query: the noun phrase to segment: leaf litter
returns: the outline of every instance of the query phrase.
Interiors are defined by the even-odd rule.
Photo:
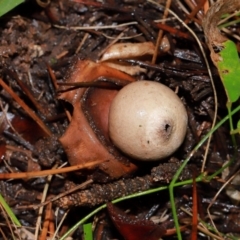
[[[156,23],[165,9],[157,9],[152,5],[144,1],[114,1],[114,5],[108,1],[103,3],[97,2],[84,2],[52,1],[47,8],[41,8],[31,1],[18,8],[18,16],[11,13],[2,17],[0,53],[0,75],[3,82],[12,90],[44,125],[29,121],[29,112],[13,100],[7,88],[1,89],[1,97],[2,113],[7,105],[6,114],[11,114],[16,118],[21,118],[25,128],[34,126],[32,132],[51,132],[51,138],[36,134],[38,138],[30,138],[31,134],[25,135],[16,123],[12,122],[12,127],[6,128],[7,120],[1,128],[2,157],[1,166],[1,173],[12,173],[51,169],[56,164],[60,166],[69,162],[69,157],[58,140],[66,131],[69,125],[67,114],[74,118],[74,107],[69,103],[60,101],[56,96],[55,87],[47,71],[47,65],[50,66],[58,82],[66,82],[75,70],[78,63],[85,59],[96,63],[100,59],[104,49],[108,49],[113,40],[106,37],[119,38],[117,43],[139,46],[148,42],[155,45],[160,27],[164,28],[164,38],[168,40],[169,48],[165,51],[159,50],[156,60],[153,64],[149,56],[129,56],[112,61],[111,64],[127,67],[136,66],[144,70],[134,70],[129,78],[154,80],[165,84],[177,92],[187,108],[189,117],[189,126],[185,141],[179,150],[163,162],[146,164],[133,161],[134,169],[122,179],[120,175],[109,175],[108,167],[98,168],[97,164],[85,170],[53,176],[48,191],[48,198],[52,198],[90,179],[94,182],[79,192],[64,196],[53,202],[52,212],[59,206],[70,210],[57,236],[63,235],[65,229],[70,227],[86,215],[92,207],[129,194],[143,191],[156,186],[165,186],[170,182],[180,163],[206,133],[210,130],[214,112],[214,99],[209,77],[196,43],[183,27],[173,17],[166,20],[165,24]],[[5,199],[25,228],[33,233],[36,226],[38,208],[44,187],[47,181],[45,177],[30,179],[24,177],[19,180],[1,182],[0,189]],[[131,217],[124,216],[125,224],[131,221],[133,214],[141,222],[144,216],[159,217],[166,211],[168,216],[165,221],[164,231],[173,228],[171,208],[167,191],[126,201],[116,206],[122,209],[131,211]],[[239,209],[223,191],[211,206],[211,217],[220,232],[235,236],[240,232],[238,221]],[[217,130],[212,139],[204,172],[210,174],[218,170],[226,161],[228,156],[233,156],[231,139],[228,125],[224,125]],[[182,231],[184,239],[188,237],[191,229],[191,219],[180,207],[192,209],[192,187],[188,186],[176,189],[175,200],[181,226],[187,225]],[[198,208],[201,218],[208,223],[206,208],[223,183],[219,175],[209,183],[198,183],[197,188],[200,204]],[[120,238],[106,212],[95,215],[96,227],[94,239],[102,239],[103,234]],[[118,151],[108,145],[107,137],[99,129],[99,124],[84,111],[87,120],[102,144],[126,167],[132,162],[120,156]],[[191,164],[187,166],[180,181],[192,178],[200,173],[204,151],[203,146],[192,156]],[[225,105],[227,100],[217,71],[211,66],[218,95],[222,97],[218,101],[218,119],[223,118],[227,113]],[[101,71],[95,76],[108,86],[116,81],[118,70],[112,65],[113,77]],[[105,92],[90,86],[84,96],[85,100],[95,97],[105,96]],[[203,32],[198,29],[202,14],[197,14],[196,21],[188,23],[201,40]],[[188,19],[179,2],[172,1],[171,8],[184,20]],[[87,207],[73,207],[66,202],[71,201],[84,205],[81,196],[85,199]],[[73,234],[74,240],[82,237],[82,227]],[[12,234],[5,225],[2,230],[10,239]],[[189,12],[195,9],[186,3],[182,3]],[[54,228],[48,223],[49,235],[54,234]],[[60,221],[63,212],[59,212],[57,217],[53,222]],[[16,72],[18,79],[25,87],[17,83],[15,75],[10,72]],[[207,234],[198,235],[198,239],[207,239]],[[26,6],[31,7],[34,11],[28,13]],[[71,153],[71,136],[68,140]],[[97,64],[106,69],[103,62]],[[154,211],[150,211],[154,205],[158,205]],[[35,163],[34,168],[30,167],[30,163]],[[121,217],[122,213],[116,212],[117,216]],[[30,99],[36,99],[37,105]],[[138,227],[138,223],[133,223],[134,227]],[[132,227],[126,227],[129,232]],[[132,22],[137,24],[125,25]],[[91,147],[88,152],[94,151]],[[59,85],[61,89],[67,88]],[[56,25],[63,26],[59,29]],[[72,165],[79,164],[75,161]]]

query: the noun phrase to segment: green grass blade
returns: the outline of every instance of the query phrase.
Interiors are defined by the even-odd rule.
[[[24,0],[0,0],[0,17],[2,16],[13,9],[20,4],[26,1]]]
[[[86,224],[84,224],[83,227],[84,236],[84,240],[93,240],[92,228],[92,224],[90,223]]]
[[[180,230],[179,225],[177,214],[177,211],[175,203],[174,194],[174,186],[175,188],[177,184],[176,183],[182,171],[185,167],[192,156],[203,144],[209,137],[214,132],[225,122],[231,118],[236,112],[240,111],[240,106],[238,106],[232,111],[223,119],[217,124],[216,124],[214,128],[206,134],[194,148],[187,158],[187,160],[186,158],[181,166],[174,176],[169,186],[169,191],[170,199],[172,210],[173,217],[177,234],[178,238],[178,240],[181,240],[182,238]]]
[[[21,227],[21,224],[11,209],[8,205],[5,200],[0,193],[0,202],[3,207],[8,215],[12,221],[17,227]]]
[[[233,134],[231,135],[239,133],[240,135],[240,120],[238,120],[237,125],[237,129],[231,130],[230,134]]]

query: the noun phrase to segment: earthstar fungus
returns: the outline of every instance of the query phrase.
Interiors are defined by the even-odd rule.
[[[162,84],[151,81],[137,81],[130,84],[121,89],[112,102],[109,115],[109,131],[110,137],[116,146],[129,156],[133,158],[145,161],[158,160],[165,158],[172,154],[182,143],[186,135],[187,123],[187,115],[185,107],[177,95],[169,88]]]
[[[173,91],[164,85],[150,81],[141,81],[135,82],[135,79],[129,75],[110,67],[103,63],[97,63],[87,60],[78,60],[66,78],[68,83],[87,82],[92,82],[101,81],[104,86],[99,88],[89,87],[79,88],[60,94],[59,98],[71,103],[73,107],[73,112],[72,119],[67,130],[60,139],[62,145],[66,152],[71,165],[83,164],[89,162],[99,160],[107,160],[100,164],[96,169],[92,169],[92,175],[90,176],[98,181],[106,181],[130,175],[137,169],[136,161],[131,161],[132,159],[149,160],[157,160],[165,158],[174,152],[181,144],[185,137],[187,124],[187,116],[186,111],[181,101]],[[116,83],[121,80],[126,86],[119,91]],[[127,101],[122,104],[123,98]],[[139,134],[144,134],[140,138]],[[104,75],[105,79],[101,79]]]

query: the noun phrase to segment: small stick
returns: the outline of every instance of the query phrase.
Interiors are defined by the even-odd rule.
[[[8,70],[10,76],[11,74],[16,81],[20,87],[23,91],[33,104],[36,108],[37,109],[43,114],[45,115],[45,112],[43,108],[36,100],[33,95],[31,91],[25,83],[20,80],[16,72],[14,71],[12,71]]]
[[[64,89],[58,89],[57,92],[63,92],[73,90],[77,88],[84,88],[93,87],[104,88],[117,89],[125,86],[131,82],[124,80],[120,79],[116,79],[110,78],[101,77],[91,82],[58,82],[56,83],[60,86],[69,86],[72,88]]]
[[[154,64],[155,64],[157,58],[158,52],[159,47],[162,40],[163,34],[164,33],[163,30],[160,29],[158,33],[157,41],[156,42],[155,49],[152,59],[151,63]],[[168,9],[169,9],[171,4],[171,0],[167,0],[166,5],[163,16],[163,20],[167,20],[166,19],[168,15]],[[163,24],[165,24],[165,21],[163,21]]]
[[[43,221],[43,226],[41,234],[39,238],[39,240],[43,240],[47,239],[47,236],[49,227],[50,221],[52,210],[52,204],[51,202],[49,203],[48,204],[45,211],[46,211],[45,216],[44,223]]]
[[[47,69],[50,76],[50,78],[55,89],[55,91],[58,87],[58,86],[57,82],[56,77],[51,67],[49,67],[51,66],[47,64]],[[71,116],[68,110],[63,106],[64,110],[69,122],[71,122]]]
[[[29,108],[19,96],[15,93],[14,92],[0,77],[0,84],[11,96],[28,114],[42,129],[48,136],[51,136],[52,134],[51,132],[40,118]]]
[[[192,40],[192,37],[187,33],[185,33],[180,30],[176,28],[174,28],[165,24],[159,23],[160,22],[156,23],[157,27],[172,34],[177,36],[180,37],[190,40]]]
[[[14,179],[31,178],[35,178],[52,174],[57,174],[64,173],[68,172],[75,171],[86,168],[95,166],[96,165],[107,161],[105,160],[99,160],[84,164],[80,164],[73,166],[68,167],[59,169],[53,169],[40,171],[30,172],[12,173],[0,173],[0,179]]]
[[[195,20],[197,23],[201,25],[201,23],[198,19],[194,19],[194,17],[201,9],[205,4],[206,2],[206,0],[200,0],[200,1],[197,5],[187,17],[188,17],[185,21],[186,24],[188,24],[191,20]]]

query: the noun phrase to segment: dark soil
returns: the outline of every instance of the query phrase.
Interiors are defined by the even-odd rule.
[[[83,4],[71,1],[53,0],[47,8],[43,9],[33,1],[28,1],[1,18],[0,27],[0,77],[25,103],[42,121],[50,131],[50,134],[43,130],[16,101],[6,88],[0,87],[1,126],[1,143],[0,148],[1,160],[0,173],[15,172],[31,172],[59,167],[64,163],[68,165],[69,150],[64,149],[58,140],[65,132],[69,124],[66,112],[73,113],[73,105],[59,99],[57,90],[67,88],[54,85],[57,81],[66,83],[79,62],[88,60],[96,62],[101,58],[103,50],[122,32],[127,39],[121,39],[117,42],[143,43],[148,41],[155,43],[160,29],[153,20],[162,18],[164,9],[158,9],[146,1],[108,0],[103,3],[93,1]],[[137,169],[121,177],[110,176],[104,170],[97,167],[81,171],[56,175],[50,180],[45,177],[2,180],[0,185],[1,193],[21,223],[29,232],[27,238],[19,237],[23,231],[14,234],[20,239],[33,239],[29,234],[35,232],[39,208],[45,184],[49,181],[48,200],[86,181],[90,181],[85,190],[78,190],[56,200],[50,208],[52,225],[56,229],[66,211],[70,210],[57,235],[57,240],[71,227],[98,206],[123,196],[161,186],[167,186],[184,159],[188,156],[199,141],[210,129],[214,114],[214,99],[210,80],[202,56],[196,43],[184,27],[176,19],[169,19],[167,25],[180,31],[174,32],[163,31],[169,42],[169,50],[165,52],[160,50],[155,63],[151,64],[151,56],[131,59],[119,59],[125,64],[131,66],[140,66],[146,70],[133,75],[137,80],[146,79],[161,82],[177,92],[187,109],[189,120],[186,139],[177,152],[160,162],[146,163],[133,162]],[[123,239],[122,235],[127,239],[171,239],[177,239],[175,232],[168,191],[166,190],[125,201],[115,205],[119,210],[109,205],[109,212],[105,209],[87,221],[95,224],[94,239]],[[240,233],[239,220],[240,209],[237,204],[233,203],[223,190],[214,202],[210,210],[212,218],[219,232],[236,236]],[[204,172],[210,175],[218,170],[234,153],[229,132],[228,123],[218,129],[213,135]],[[192,228],[192,218],[184,210],[192,212],[192,202],[193,190],[192,185],[175,188],[175,200],[180,225],[185,226],[182,231],[183,239],[190,239]],[[220,173],[217,178],[208,182],[200,182],[196,184],[197,189],[198,215],[204,222],[211,223],[206,210],[214,197],[225,181]],[[191,179],[199,176],[206,144],[194,153],[179,180]],[[225,93],[216,69],[211,65],[218,96],[218,121],[227,115]],[[15,229],[2,211],[1,218],[1,239],[14,239],[9,228]],[[121,24],[134,21],[138,23],[116,29],[93,29],[77,30],[70,27]],[[202,42],[207,53],[203,31],[193,23],[188,23]],[[176,1],[172,1],[171,8],[185,21],[186,15]],[[83,230],[80,226],[72,235],[72,239],[83,239]],[[96,134],[104,146],[108,144],[100,130],[94,129]],[[132,160],[122,155],[119,160],[128,167]],[[207,235],[199,232],[197,239],[208,239]],[[113,154],[120,155],[119,150],[112,149]],[[232,170],[231,175],[238,171],[238,166]],[[47,221],[43,213],[41,224]],[[115,228],[112,219],[120,226]],[[202,15],[200,13],[197,19],[201,20]],[[154,226],[151,220],[157,221]],[[237,190],[236,184],[233,188]],[[136,232],[141,232],[140,236]]]

